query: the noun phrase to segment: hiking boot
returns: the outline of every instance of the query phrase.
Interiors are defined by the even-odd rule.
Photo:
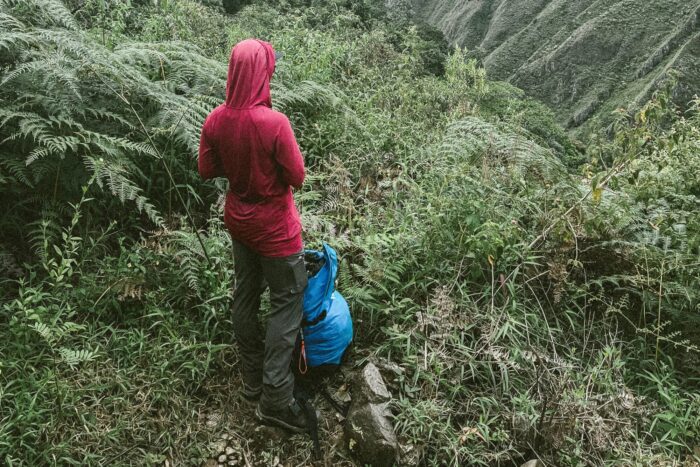
[[[252,408],[255,408],[259,402],[262,391],[262,386],[255,388],[250,387],[244,383],[243,385],[243,389],[241,393],[241,401],[246,405]]]
[[[264,424],[278,426],[296,433],[305,433],[309,431],[309,424],[301,406],[295,399],[288,406],[280,410],[263,409],[258,403],[256,410],[256,417]]]

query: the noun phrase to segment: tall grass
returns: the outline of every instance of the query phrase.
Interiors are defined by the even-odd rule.
[[[328,240],[342,253],[340,289],[349,298],[356,323],[358,361],[377,360],[392,390],[395,425],[404,448],[403,461],[437,465],[508,465],[536,455],[555,465],[689,463],[700,432],[697,341],[699,220],[697,180],[700,115],[697,108],[680,116],[663,91],[637,112],[620,112],[612,135],[592,142],[585,153],[556,126],[550,112],[506,84],[489,81],[481,69],[456,49],[435,69],[434,58],[447,54],[443,44],[405,19],[356,1],[256,3],[231,16],[187,0],[126,9],[113,2],[71,2],[74,14],[59,1],[5,2],[0,2],[2,69],[0,77],[0,192],[10,208],[0,223],[1,329],[0,365],[0,460],[9,465],[197,464],[212,454],[210,442],[224,432],[233,432],[252,463],[271,463],[276,456],[301,465],[308,460],[308,443],[300,439],[272,442],[237,403],[237,360],[229,317],[233,279],[229,240],[219,216],[224,183],[204,184],[197,179],[194,155],[200,122],[222,96],[229,43],[251,36],[265,38],[287,53],[277,70],[272,99],[291,117],[311,175],[297,196],[309,247]],[[327,419],[325,448],[328,462],[350,464],[332,417]],[[212,261],[208,263],[194,231],[199,230]],[[185,197],[184,207],[175,196],[175,185]],[[174,183],[164,175],[163,161],[172,172]]]

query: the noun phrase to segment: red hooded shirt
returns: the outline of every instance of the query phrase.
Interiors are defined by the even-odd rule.
[[[293,200],[292,187],[299,188],[304,180],[304,162],[287,116],[271,109],[270,80],[275,68],[275,59],[273,47],[266,42],[250,39],[239,43],[233,48],[229,64],[225,103],[213,110],[206,119],[201,132],[198,166],[200,175],[205,179],[225,176],[230,181],[224,211],[224,221],[232,237],[262,255],[272,257],[290,256],[302,250],[300,217]]]

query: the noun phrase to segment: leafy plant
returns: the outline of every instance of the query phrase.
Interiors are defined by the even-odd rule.
[[[552,112],[508,84],[492,81],[464,49],[445,50],[442,38],[412,21],[410,5],[394,1],[394,11],[373,1],[254,1],[233,15],[187,0],[142,4],[106,1],[0,0],[0,195],[8,208],[0,223],[1,316],[0,377],[0,458],[5,465],[198,464],[211,453],[207,444],[232,426],[243,439],[249,463],[309,463],[308,444],[296,440],[271,443],[233,397],[240,386],[230,315],[233,272],[229,238],[220,215],[226,181],[200,182],[194,160],[203,116],[222,101],[229,45],[249,36],[264,38],[286,53],[273,78],[273,105],[290,115],[309,173],[303,189],[296,193],[309,248],[328,240],[342,256],[338,287],[349,300],[355,322],[357,364],[371,358],[379,364],[392,391],[395,428],[405,449],[401,461],[433,465],[509,465],[536,456],[554,465],[672,465],[691,461],[699,431],[697,330],[699,221],[697,181],[700,103],[680,114],[665,91],[635,112],[617,111],[614,125],[583,148],[556,125]],[[344,448],[328,443],[327,462],[350,465]]]

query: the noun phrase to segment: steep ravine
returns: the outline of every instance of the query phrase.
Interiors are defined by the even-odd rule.
[[[687,102],[700,88],[700,0],[658,0],[651,2],[632,0],[523,0],[516,2],[505,0],[416,0],[414,5],[417,14],[441,29],[451,43],[465,47],[475,56],[480,58],[492,78],[506,80],[524,89],[533,96],[549,104],[556,112],[561,122],[581,131],[604,119],[617,107],[627,107],[646,100],[672,69],[681,73],[677,96],[680,102]]]

